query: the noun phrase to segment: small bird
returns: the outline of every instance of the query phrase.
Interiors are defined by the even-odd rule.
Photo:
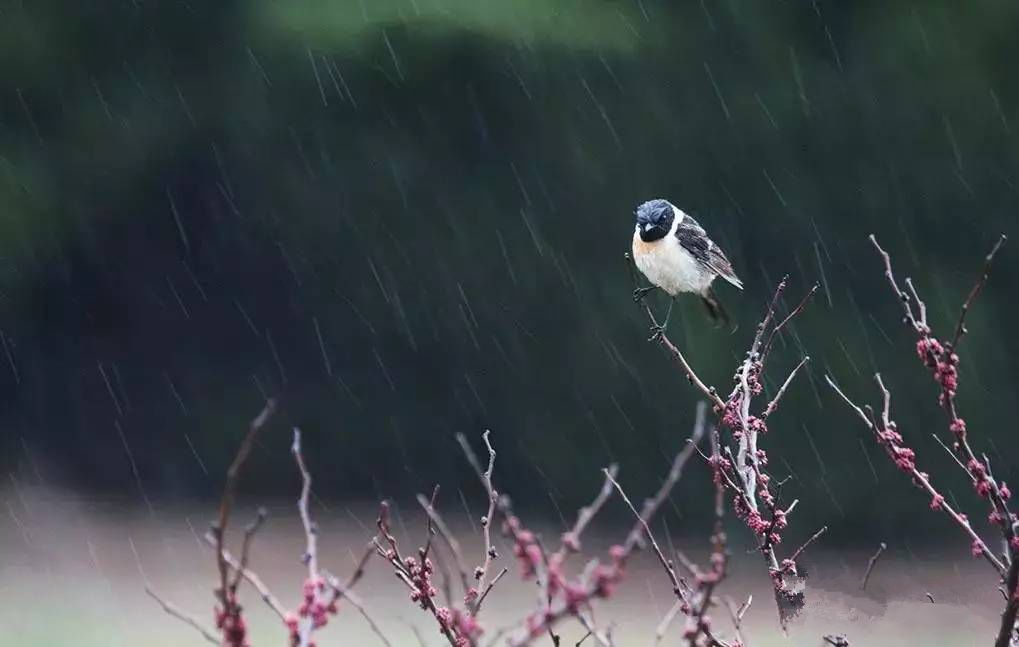
[[[671,298],[664,322],[658,327],[660,332],[665,330],[676,296],[680,293],[694,293],[701,297],[712,319],[724,324],[730,320],[712,288],[713,281],[719,276],[742,291],[743,285],[725,254],[707,235],[706,231],[689,215],[664,199],[654,199],[641,204],[635,209],[636,223],[632,244],[633,260],[653,286],[634,290],[634,299],[639,300],[649,291],[659,288],[669,294]]]

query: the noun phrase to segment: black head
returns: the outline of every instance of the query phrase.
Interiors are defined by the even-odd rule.
[[[651,242],[664,238],[669,232],[672,226],[674,218],[674,208],[668,201],[661,199],[653,199],[638,206],[635,211],[636,217],[636,224],[641,239],[645,242]]]

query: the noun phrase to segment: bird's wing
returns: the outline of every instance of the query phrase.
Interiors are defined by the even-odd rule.
[[[709,268],[728,282],[739,289],[743,289],[742,283],[736,275],[732,266],[725,254],[707,235],[705,230],[690,216],[686,215],[678,225],[675,234],[681,246],[696,260]]]

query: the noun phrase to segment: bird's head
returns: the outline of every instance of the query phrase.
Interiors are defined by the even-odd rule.
[[[675,216],[675,210],[672,204],[663,199],[654,199],[641,204],[635,209],[637,233],[644,242],[652,242],[663,238],[670,232]]]

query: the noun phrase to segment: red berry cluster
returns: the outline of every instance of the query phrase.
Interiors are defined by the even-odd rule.
[[[223,647],[251,647],[247,639],[247,630],[245,621],[242,615],[242,608],[237,601],[235,591],[227,591],[225,603],[226,608],[222,609],[217,606],[214,610],[216,627],[221,631]]]
[[[458,609],[450,609],[446,607],[441,607],[436,610],[436,616],[442,633],[448,632],[452,637],[457,647],[468,647],[475,644],[477,639],[484,631],[473,616]]]
[[[418,603],[422,609],[428,609],[432,598],[437,594],[437,590],[432,583],[433,566],[431,560],[425,557],[420,561],[412,557],[405,557],[404,566],[411,579],[414,587],[410,594],[411,601]]]
[[[338,611],[338,606],[336,598],[332,596],[329,588],[324,578],[318,576],[305,579],[302,587],[303,601],[296,611],[288,612],[284,618],[284,623],[287,627],[290,635],[290,643],[292,647],[300,644],[300,625],[302,620],[310,619],[312,632],[328,624],[329,615],[335,615]],[[315,642],[309,642],[309,647],[314,647]]]

